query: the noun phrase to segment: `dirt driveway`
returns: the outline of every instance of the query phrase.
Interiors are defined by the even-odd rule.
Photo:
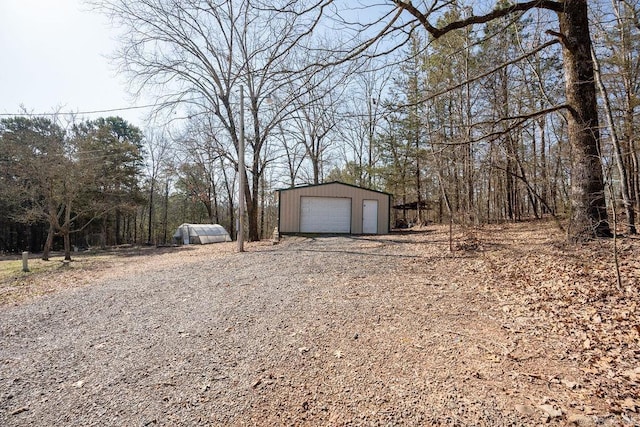
[[[232,244],[183,249],[163,255],[126,259],[87,286],[67,289],[17,305],[0,307],[0,426],[82,425],[119,426],[170,425],[533,425],[545,422],[561,425],[613,425],[631,419],[632,412],[612,414],[604,400],[590,394],[579,360],[571,358],[573,342],[562,332],[545,325],[528,308],[510,309],[504,289],[496,285],[487,253],[491,250],[449,252],[445,229],[432,229],[416,234],[364,237],[288,238],[279,245],[249,245],[247,254],[234,254]]]

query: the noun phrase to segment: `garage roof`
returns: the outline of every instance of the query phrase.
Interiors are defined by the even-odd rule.
[[[381,194],[392,196],[390,193],[385,192],[355,185],[346,183],[339,181],[332,181],[318,184],[314,184],[302,185],[288,188],[278,189],[275,191],[282,192],[292,190],[296,190],[304,188],[324,186],[334,184],[338,184],[359,189],[370,191]]]

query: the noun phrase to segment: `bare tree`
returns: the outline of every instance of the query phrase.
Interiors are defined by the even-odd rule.
[[[551,0],[522,2],[511,4],[499,3],[491,10],[483,14],[474,14],[441,26],[434,25],[430,20],[434,11],[445,7],[448,2],[434,1],[421,11],[410,2],[394,0],[396,6],[412,15],[432,37],[439,38],[451,32],[477,24],[483,24],[502,17],[538,8],[546,9],[556,13],[559,21],[559,31],[548,30],[549,34],[556,36],[562,43],[567,108],[569,112],[569,139],[573,150],[571,203],[572,207],[569,238],[574,241],[586,239],[596,236],[610,236],[611,232],[608,224],[605,197],[605,190],[600,152],[599,125],[591,50],[592,46],[587,11],[587,1],[581,0],[549,1]]]
[[[233,234],[235,230],[234,196],[235,182],[237,178],[237,161],[232,154],[233,144],[226,131],[213,116],[193,116],[184,128],[175,137],[180,155],[177,186],[180,191],[205,209],[206,213],[206,221],[213,223],[221,223]]]
[[[625,212],[627,219],[627,232],[630,234],[636,234],[635,221],[635,215],[628,185],[628,174],[624,163],[622,150],[614,120],[609,96],[601,77],[599,62],[594,51],[592,52],[594,63],[594,71],[597,85],[602,96],[605,115],[609,129],[610,137],[613,148],[613,152],[620,179],[620,191]]]
[[[249,175],[244,189],[249,222],[249,240],[259,239],[258,220],[259,183],[263,172],[262,151],[269,136],[291,104],[286,98],[282,109],[276,110],[265,107],[267,100],[289,83],[296,64],[290,60],[296,46],[310,36],[322,11],[313,7],[323,2],[289,2],[290,7],[287,11],[263,8],[260,3],[246,0],[156,0],[94,0],[94,4],[111,16],[114,22],[126,30],[122,39],[122,48],[116,56],[123,70],[138,89],[154,90],[163,109],[185,107],[197,114],[213,115],[230,137],[237,153],[239,133],[238,96],[239,85],[243,84],[247,90],[247,146],[250,159],[247,163]]]
[[[618,174],[619,192],[625,212],[627,233],[636,234],[636,211],[640,212],[640,180],[639,157],[640,153],[637,142],[637,126],[636,111],[638,106],[637,94],[640,83],[640,56],[638,52],[638,36],[640,29],[637,25],[637,12],[640,8],[640,4],[637,0],[627,1],[618,1],[612,0],[610,5],[601,4],[602,9],[594,11],[597,46],[594,47],[594,62],[596,66],[596,81],[601,94],[602,104],[609,129],[608,136],[611,143]]]
[[[359,185],[363,185],[373,188],[376,184],[377,173],[375,169],[379,160],[380,154],[376,148],[376,142],[382,131],[383,120],[388,113],[382,102],[389,88],[393,75],[396,70],[395,64],[386,64],[380,60],[367,60],[362,68],[353,74],[349,86],[345,107],[347,111],[338,129],[342,143],[343,156],[346,162],[354,162],[359,173],[355,182]]]
[[[154,194],[158,190],[157,186],[159,177],[163,167],[171,154],[172,145],[170,139],[166,133],[153,129],[149,129],[145,134],[145,140],[144,138],[147,159],[146,166],[147,178],[149,182],[148,216],[146,244],[152,244],[152,240],[153,232],[152,227],[154,215]]]
[[[359,34],[358,40],[367,39],[344,50],[343,57],[348,59],[361,55],[380,55],[394,50],[403,45],[419,25],[427,31],[434,40],[456,31],[493,21],[500,18],[518,16],[525,12],[537,9],[548,11],[556,15],[559,23],[559,30],[548,29],[547,33],[555,37],[562,44],[566,103],[538,112],[531,113],[514,121],[513,129],[543,114],[563,109],[567,111],[569,141],[572,148],[571,183],[571,218],[568,236],[570,240],[577,241],[598,236],[610,236],[611,232],[608,224],[601,156],[598,116],[591,50],[591,39],[587,13],[589,9],[585,0],[540,0],[511,3],[498,2],[492,7],[488,4],[483,4],[457,19],[448,21],[439,19],[458,6],[457,2],[438,0],[422,2],[417,7],[411,1],[392,0],[393,7],[366,23],[351,23],[346,19],[336,19]],[[388,46],[380,41],[386,39],[391,42]]]
[[[338,109],[344,95],[345,85],[343,84],[346,74],[338,75],[340,71],[336,68],[327,69],[304,82],[303,91],[304,95],[297,98],[293,103],[294,111],[288,120],[292,137],[305,148],[306,159],[311,163],[311,173],[313,184],[319,184],[323,167],[322,160],[326,153],[330,148],[331,141],[330,134],[334,132],[339,122]]]
[[[280,156],[284,159],[287,179],[287,185],[291,187],[295,186],[298,178],[299,172],[306,158],[306,149],[303,144],[288,127],[285,127],[283,123],[279,123],[276,132],[274,132],[274,137],[278,139],[284,153]]]

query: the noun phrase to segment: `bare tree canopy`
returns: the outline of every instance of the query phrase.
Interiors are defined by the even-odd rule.
[[[605,199],[605,190],[600,153],[599,125],[591,50],[592,46],[587,10],[587,2],[582,0],[548,1],[543,0],[513,3],[499,2],[485,12],[476,14],[471,7],[460,18],[437,23],[447,11],[458,8],[458,4],[447,1],[422,2],[420,6],[416,6],[410,1],[393,0],[393,4],[400,10],[405,11],[436,40],[455,31],[475,25],[488,23],[503,17],[540,8],[550,10],[557,14],[559,26],[558,30],[549,28],[547,32],[560,40],[562,46],[569,128],[569,140],[573,150],[571,199],[572,209],[569,236],[570,240],[581,240],[596,236],[610,236]]]
[[[291,72],[299,63],[292,59],[296,49],[311,35],[322,12],[322,2],[288,2],[287,8],[265,8],[261,3],[246,0],[216,1],[191,0],[187,1],[167,0],[144,1],[106,0],[93,3],[111,17],[117,25],[125,29],[122,39],[122,48],[115,57],[137,90],[153,90],[163,108],[187,109],[190,115],[207,114],[215,116],[219,128],[224,131],[237,151],[239,134],[238,111],[240,107],[238,96],[239,86],[244,85],[247,90],[247,106],[249,120],[246,143],[251,160],[247,162],[250,174],[244,190],[249,220],[249,240],[258,240],[258,197],[259,183],[267,161],[264,150],[268,136],[285,114],[291,98],[298,96],[297,91],[282,92],[296,77]],[[265,102],[275,98],[284,98],[280,108],[273,108]]]

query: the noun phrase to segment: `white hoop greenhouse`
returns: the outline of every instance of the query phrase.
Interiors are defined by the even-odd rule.
[[[231,239],[227,231],[220,224],[192,224],[184,223],[179,226],[173,236],[174,240],[178,244],[205,244],[223,242],[230,242]]]

